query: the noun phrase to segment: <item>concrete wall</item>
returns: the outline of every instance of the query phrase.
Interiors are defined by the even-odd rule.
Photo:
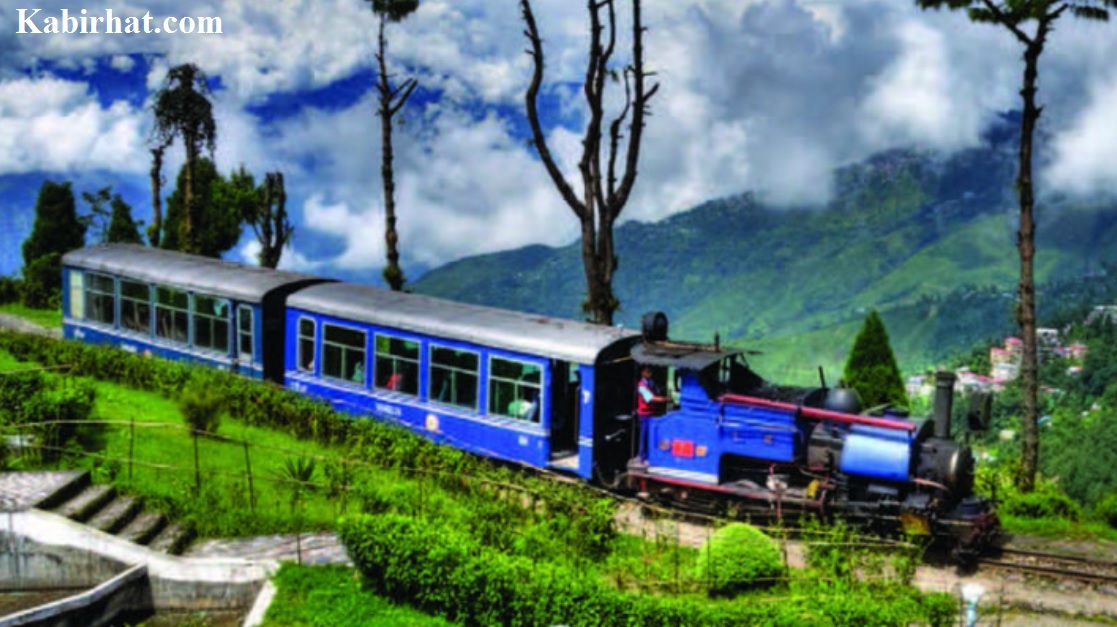
[[[190,611],[249,609],[262,585],[278,566],[276,562],[228,558],[188,558],[160,553],[74,522],[59,515],[39,510],[26,510],[0,518],[0,536],[7,536],[0,549],[8,551],[5,563],[22,569],[24,580],[52,581],[55,587],[102,581],[119,573],[125,564],[144,564],[147,569],[153,610]],[[112,563],[117,564],[117,570],[112,570]]]
[[[31,609],[0,618],[0,627],[98,627],[112,623],[121,614],[143,610],[151,606],[151,594],[145,565],[137,565],[119,574],[91,590]]]
[[[25,590],[68,588],[92,588],[118,575],[126,569],[127,565],[117,560],[91,552],[62,545],[46,545],[22,536],[9,533],[5,532],[0,535],[0,575],[1,587],[6,589]]]

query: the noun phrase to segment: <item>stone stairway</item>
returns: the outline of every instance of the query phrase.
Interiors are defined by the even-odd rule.
[[[63,516],[136,544],[145,545],[153,550],[173,555],[181,555],[193,538],[193,532],[188,526],[170,521],[161,513],[144,510],[142,502],[136,497],[120,494],[110,485],[92,485],[88,472],[81,475],[38,503],[37,507]]]

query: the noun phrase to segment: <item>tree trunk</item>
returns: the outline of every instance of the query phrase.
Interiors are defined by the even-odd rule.
[[[1029,492],[1034,489],[1038,460],[1038,373],[1035,305],[1034,264],[1035,243],[1034,200],[1032,173],[1032,154],[1035,128],[1041,112],[1035,102],[1039,57],[1043,49],[1042,24],[1040,34],[1024,53],[1025,67],[1023,87],[1020,93],[1024,103],[1021,131],[1017,188],[1020,207],[1020,229],[1018,233],[1018,246],[1020,257],[1019,299],[1017,313],[1023,347],[1020,368],[1023,442],[1022,461],[1018,485],[1020,491]]]
[[[379,112],[381,122],[382,142],[382,163],[381,170],[384,193],[385,221],[386,266],[382,275],[392,291],[401,291],[405,282],[405,278],[399,262],[398,237],[394,197],[394,176],[393,163],[394,157],[392,141],[393,94],[390,86],[385,57],[386,50],[385,27],[385,18],[381,17],[379,26],[378,53],[380,105]]]
[[[159,248],[162,224],[161,188],[162,178],[161,172],[163,155],[166,146],[160,146],[150,150],[153,159],[150,173],[152,189],[152,199],[153,221],[148,233],[150,246]]]
[[[184,140],[186,152],[186,169],[184,199],[184,212],[180,245],[183,252],[198,254],[198,249],[195,239],[195,222],[196,213],[194,187],[194,168],[197,157],[197,148],[194,136],[184,136]]]

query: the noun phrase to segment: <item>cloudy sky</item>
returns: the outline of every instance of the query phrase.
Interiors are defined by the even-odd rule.
[[[11,1],[0,10],[0,220],[16,243],[38,186],[44,178],[73,180],[78,192],[113,183],[142,219],[150,215],[148,176],[151,95],[172,65],[193,61],[212,78],[218,130],[217,167],[226,172],[242,164],[255,173],[283,170],[298,231],[283,265],[376,281],[383,259],[379,136],[372,90],[375,22],[364,0],[201,1],[123,0],[73,3],[39,0],[38,24],[66,7],[122,16],[220,16],[223,35],[18,34],[19,17]],[[775,203],[821,203],[828,198],[831,168],[891,147],[912,146],[948,151],[975,145],[988,122],[1016,105],[1020,65],[1018,43],[994,26],[969,24],[961,14],[919,12],[906,0],[645,0],[647,60],[661,85],[647,129],[636,192],[625,212],[626,219],[656,220],[708,199],[755,188]],[[531,70],[516,0],[426,0],[408,21],[389,27],[393,71],[421,82],[397,132],[397,181],[404,268],[412,274],[459,257],[534,243],[562,245],[576,238],[576,222],[551,186],[527,141],[522,98]],[[1048,107],[1043,124],[1053,150],[1042,174],[1047,189],[1088,196],[1117,186],[1117,24],[1078,24],[1067,20],[1056,31],[1041,68],[1041,98]],[[552,148],[569,164],[577,157],[587,25],[584,3],[571,0],[534,0],[548,59],[543,113]],[[183,161],[178,144],[163,172],[170,181]],[[249,256],[252,244],[246,239],[229,257]]]

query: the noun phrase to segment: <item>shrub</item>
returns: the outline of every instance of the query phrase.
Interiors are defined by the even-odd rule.
[[[45,378],[40,372],[32,371],[26,371],[0,375],[0,424],[21,423],[25,421],[25,403],[40,393],[45,387]]]
[[[0,304],[5,304],[19,301],[22,290],[22,283],[19,279],[12,277],[0,277]]]
[[[1117,528],[1117,494],[1109,494],[1101,499],[1094,507],[1094,512],[1095,516],[1113,528]]]
[[[34,429],[43,451],[44,459],[55,460],[61,455],[66,444],[74,437],[80,424],[87,420],[92,411],[96,394],[94,386],[86,381],[69,381],[66,385],[41,390],[23,403],[23,422],[44,423]]]
[[[1081,516],[1081,508],[1066,495],[1053,489],[1023,494],[1016,493],[1008,496],[1000,506],[1001,514],[1035,519],[1042,518],[1063,518],[1075,521],[1079,520]]]
[[[699,581],[706,582],[711,595],[732,595],[760,585],[770,585],[783,574],[782,556],[777,543],[757,529],[744,523],[731,523],[715,532],[702,548],[695,573]]]
[[[187,424],[195,435],[216,433],[220,423],[220,415],[224,408],[224,398],[215,382],[206,380],[209,377],[199,377],[186,386],[179,397],[179,407]]]

